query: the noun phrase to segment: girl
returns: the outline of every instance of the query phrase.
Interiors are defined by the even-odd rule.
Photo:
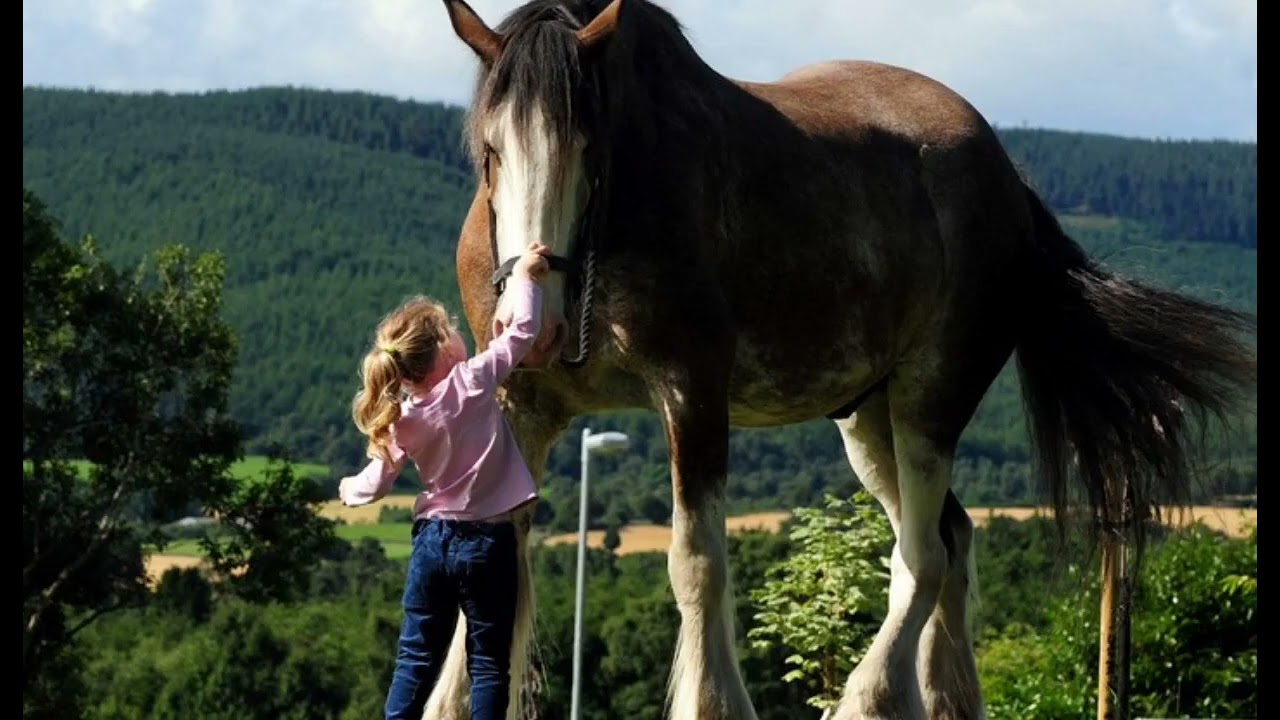
[[[513,300],[514,318],[485,351],[468,360],[460,335],[442,305],[422,297],[408,301],[383,319],[377,328],[375,345],[362,361],[363,387],[353,401],[354,422],[367,437],[370,462],[360,474],[342,479],[338,492],[345,506],[365,505],[385,497],[408,459],[415,463],[426,489],[415,501],[412,550],[403,598],[404,613],[396,666],[385,706],[385,718],[420,720],[450,643],[459,607],[467,618],[468,669],[471,681],[471,719],[505,719],[509,698],[509,664],[517,597],[517,548],[512,511],[537,499],[535,485],[495,397],[495,390],[530,349],[539,331],[542,276],[547,272],[546,248],[534,243],[518,262],[507,290]]]

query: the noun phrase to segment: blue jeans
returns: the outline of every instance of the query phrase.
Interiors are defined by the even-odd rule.
[[[509,700],[509,667],[517,598],[517,551],[514,525],[510,522],[492,523],[433,519],[416,521],[403,601],[403,618],[397,660],[385,707],[386,720],[421,720],[427,700],[439,674],[453,636],[459,608],[466,615],[468,668],[471,681],[471,720],[499,720],[505,718]]]

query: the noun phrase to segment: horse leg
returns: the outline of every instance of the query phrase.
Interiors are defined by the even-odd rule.
[[[918,676],[927,718],[984,718],[972,648],[968,612],[976,586],[976,574],[973,567],[973,524],[956,496],[949,490],[945,500],[939,529],[950,558],[958,560],[950,563],[938,602],[923,631],[919,648]],[[850,465],[864,488],[875,497],[885,510],[896,537],[901,520],[896,461],[893,454],[893,437],[886,392],[879,392],[868,398],[850,418],[837,421]]]
[[[947,551],[938,527],[950,481],[956,432],[938,432],[916,401],[924,386],[905,387],[903,378],[913,373],[895,376],[888,389],[893,455],[897,469],[899,522],[892,559],[888,613],[872,645],[849,678],[840,704],[835,713],[835,719],[874,718],[913,719],[926,717],[916,672],[919,640],[938,601],[948,568]]]
[[[511,689],[507,720],[518,720],[525,717],[531,708],[525,706],[532,701],[534,674],[533,658],[534,650],[535,591],[529,553],[528,537],[536,505],[532,502],[516,513],[517,561],[519,580],[510,669]],[[540,488],[551,446],[568,424],[567,415],[547,411],[558,404],[547,398],[540,398],[535,402],[531,399],[519,402],[508,401],[507,418],[536,483]],[[470,688],[466,652],[466,618],[460,613],[446,660],[425,709],[424,720],[467,720],[470,716]],[[516,393],[509,393],[507,398],[514,398]]]
[[[883,506],[896,537],[900,526],[900,500],[896,464],[893,447],[893,436],[886,390],[881,390],[868,397],[849,418],[834,421],[840,432],[848,460],[861,485]]]
[[[710,390],[719,382],[692,382],[660,392],[661,408],[668,439],[673,487],[672,537],[668,555],[669,580],[682,618],[668,688],[669,717],[673,720],[753,720],[756,716],[738,669],[735,653],[733,604],[728,565],[724,506],[728,445],[728,418],[726,394]]]
[[[927,718],[941,720],[981,720],[986,717],[973,650],[970,613],[977,596],[977,578],[974,557],[974,524],[955,495],[949,492],[943,507],[940,530],[950,561],[938,602],[922,634],[919,647],[918,671]]]

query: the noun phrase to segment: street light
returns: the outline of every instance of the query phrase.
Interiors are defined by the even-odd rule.
[[[581,656],[584,607],[585,563],[588,511],[589,462],[591,453],[608,453],[626,449],[629,445],[629,438],[623,433],[610,431],[593,434],[589,428],[585,428],[582,433],[580,462],[581,469],[579,524],[576,577],[575,614],[570,720],[580,720],[579,702],[581,685]]]

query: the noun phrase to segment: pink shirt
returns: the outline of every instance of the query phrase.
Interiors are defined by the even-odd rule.
[[[537,498],[536,487],[494,393],[532,346],[539,332],[541,287],[527,278],[512,276],[507,283],[507,292],[512,295],[514,317],[502,334],[493,340],[485,351],[453,367],[448,376],[423,395],[415,394],[401,403],[401,418],[391,427],[390,464],[375,458],[357,475],[344,478],[338,491],[343,502],[349,506],[364,505],[385,497],[408,459],[412,459],[427,490],[415,500],[415,518],[435,517],[476,521],[501,514]]]

